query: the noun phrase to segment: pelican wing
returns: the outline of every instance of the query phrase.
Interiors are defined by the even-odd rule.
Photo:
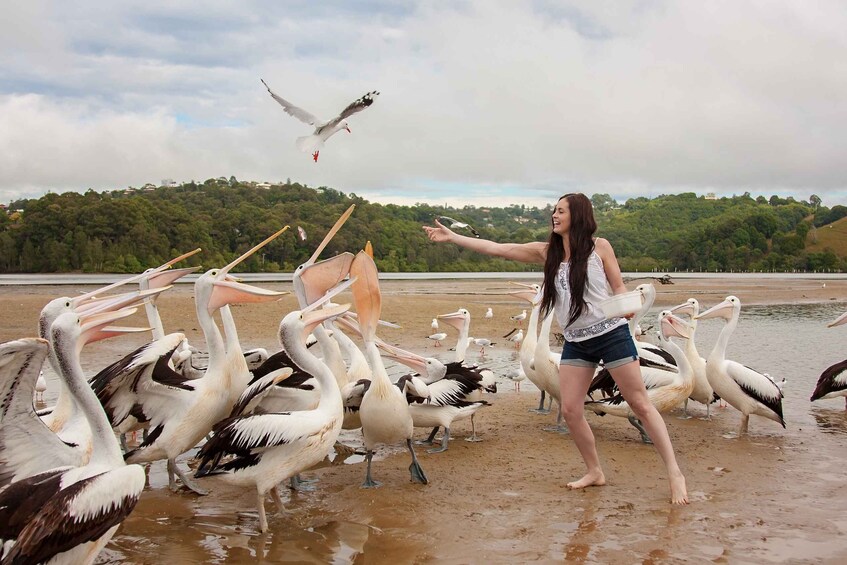
[[[142,346],[118,361],[102,370],[90,380],[91,386],[101,403],[112,426],[117,426],[139,406],[144,403],[144,396],[154,394],[157,388],[166,394],[171,394],[176,390],[193,391],[194,387],[191,380],[170,368],[169,363],[174,352],[184,339],[184,335],[180,333],[172,333]]]
[[[44,340],[29,338],[0,344],[0,487],[23,478],[62,466],[76,466],[82,464],[83,455],[81,451],[65,443],[40,420],[33,407],[33,395],[42,364],[47,355],[48,347]]]
[[[145,482],[144,470],[139,466],[129,465],[89,477],[62,488],[62,475],[53,473],[33,478],[28,484],[27,496],[43,502],[37,505],[31,503],[24,505],[27,513],[18,512],[14,521],[19,528],[14,545],[2,557],[4,563],[42,563],[81,544],[97,540],[123,521],[133,509],[138,501]],[[3,491],[3,500],[7,494]]]
[[[284,367],[269,373],[263,377],[254,380],[239,397],[230,414],[230,417],[241,416],[252,412],[271,391],[275,385],[291,376],[293,372],[292,367]]]
[[[783,419],[782,408],[782,392],[772,379],[755,370],[735,361],[727,360],[725,364],[727,373],[747,395],[762,403]]]
[[[264,80],[260,79],[270,94],[272,98],[278,102],[283,108],[286,113],[309,125],[316,126],[320,121],[319,119],[307,111],[287,101],[273,92]]]
[[[810,400],[813,401],[822,398],[826,395],[835,392],[847,389],[847,359],[838,363],[832,365],[823,371],[819,378]]]
[[[200,477],[216,472],[238,469],[258,463],[261,458],[262,452],[270,448],[305,440],[328,433],[335,422],[340,425],[341,417],[328,423],[325,417],[312,411],[295,412],[253,415],[226,419],[215,425],[213,437],[203,446],[198,454],[200,461],[196,476]],[[223,462],[226,455],[231,455],[235,458]]]

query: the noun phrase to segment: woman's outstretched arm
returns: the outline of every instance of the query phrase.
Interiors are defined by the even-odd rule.
[[[436,242],[450,242],[473,251],[489,255],[522,262],[544,264],[547,250],[547,242],[532,242],[520,244],[512,243],[499,243],[489,240],[464,236],[457,234],[442,224],[436,219],[435,226],[422,226],[431,241]]]

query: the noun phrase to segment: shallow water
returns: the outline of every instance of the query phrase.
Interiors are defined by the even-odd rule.
[[[638,560],[647,563],[714,561],[760,563],[837,562],[847,555],[847,509],[843,494],[843,462],[847,456],[847,417],[843,399],[808,402],[821,370],[847,357],[847,326],[826,328],[844,309],[843,303],[744,307],[726,356],[769,374],[777,381],[786,378],[784,408],[786,429],[764,418],[751,417],[749,438],[725,439],[720,434],[737,427],[738,415],[732,408],[717,409],[713,427],[704,438],[704,450],[745,449],[753,461],[761,462],[762,474],[751,491],[739,492],[731,482],[717,482],[724,488],[691,488],[692,506],[682,510],[663,505],[647,511],[623,500],[611,504],[597,494],[603,489],[588,491],[572,506],[552,515],[540,541],[530,532],[516,533],[500,522],[505,511],[513,522],[535,519],[530,499],[545,493],[516,491],[512,495],[523,504],[498,510],[485,505],[486,492],[480,492],[480,507],[466,516],[467,527],[483,527],[462,549],[442,550],[450,562],[498,561],[497,556],[509,555],[511,560],[601,562]],[[312,510],[324,485],[318,483],[316,492],[293,492],[282,488],[287,514],[264,535],[258,533],[254,496],[211,477],[213,494],[203,497],[168,491],[164,461],[149,466],[150,485],[138,505],[99,558],[100,563],[229,563],[254,562],[341,563],[407,563],[409,555],[427,555],[428,533],[415,531],[421,525],[398,516],[388,528],[333,513],[316,518]],[[504,347],[488,351],[484,363],[502,374],[518,365],[514,351]],[[701,320],[695,341],[704,358],[724,324],[718,320]],[[361,456],[339,453],[327,464],[363,467]],[[734,470],[710,466],[714,477],[732,479]],[[515,487],[504,483],[499,494],[508,498]],[[700,420],[674,421],[678,426],[700,426]],[[503,381],[500,394],[512,394],[512,382]],[[378,499],[371,491],[361,491],[362,502]],[[523,395],[535,388],[526,380],[522,384]],[[102,342],[96,355],[116,346]],[[646,316],[647,326],[658,314],[658,308]],[[190,463],[191,452],[178,460],[184,466]],[[354,446],[358,439],[351,433],[346,442]],[[694,466],[694,454],[687,454],[689,466]],[[750,499],[739,505],[739,497]],[[454,534],[463,539],[464,531]]]

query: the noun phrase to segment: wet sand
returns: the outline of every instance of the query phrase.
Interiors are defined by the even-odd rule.
[[[409,483],[408,454],[400,449],[385,450],[374,464],[374,477],[384,483],[382,489],[360,490],[365,469],[360,456],[346,450],[333,454],[333,461],[305,474],[318,480],[312,492],[285,492],[286,513],[279,517],[268,500],[270,531],[259,535],[254,493],[228,486],[215,477],[204,480],[211,493],[206,497],[168,491],[163,461],[150,466],[150,487],[101,556],[102,563],[228,563],[255,562],[342,563],[619,562],[666,563],[711,561],[719,563],[841,563],[847,556],[847,512],[844,505],[842,462],[847,455],[847,421],[841,400],[832,401],[810,415],[806,390],[799,393],[797,421],[819,427],[813,442],[802,428],[787,431],[772,422],[752,418],[750,436],[730,441],[721,437],[738,426],[738,414],[733,408],[715,409],[713,421],[679,419],[676,412],[665,416],[693,502],[687,507],[670,506],[665,471],[652,447],[641,443],[635,430],[622,419],[589,415],[609,485],[571,492],[564,484],[582,474],[582,463],[569,437],[543,429],[554,424],[554,416],[534,414],[539,394],[527,380],[518,394],[510,381],[502,379],[498,392],[474,419],[481,443],[463,441],[471,431],[468,420],[456,424],[448,452],[428,455],[421,446],[417,451],[430,483],[425,486]],[[432,317],[464,307],[473,314],[472,334],[496,339],[514,327],[509,317],[525,307],[508,295],[505,281],[483,281],[383,281],[383,318],[401,324],[404,329],[380,329],[382,338],[426,355],[449,355],[426,339]],[[764,280],[684,279],[672,285],[657,285],[657,306],[675,305],[692,296],[710,306],[732,293],[745,305],[832,301],[847,309],[847,280]],[[34,334],[39,309],[54,296],[73,295],[88,287],[0,287],[1,341]],[[278,320],[295,305],[289,295],[273,305],[241,305],[234,310],[242,345],[275,349]],[[194,318],[191,285],[179,285],[161,297],[160,306],[166,331],[183,331],[194,345],[203,342]],[[143,337],[135,336],[91,344],[83,354],[86,369],[92,372],[144,342]],[[515,351],[502,341],[483,356],[469,349],[469,360],[490,367],[500,374],[519,365]],[[357,446],[356,433],[344,435],[347,445]],[[45,402],[52,403],[56,389],[52,382]],[[495,311],[491,321],[481,316],[489,306]],[[189,453],[180,459],[181,465],[194,465]],[[703,416],[703,407],[694,403],[691,412]],[[263,286],[289,291],[289,284]],[[141,315],[132,321],[145,325]]]

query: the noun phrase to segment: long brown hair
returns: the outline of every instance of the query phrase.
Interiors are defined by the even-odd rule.
[[[597,228],[591,202],[583,193],[567,193],[558,200],[565,199],[568,203],[570,218],[570,225],[568,230],[569,256],[565,258],[565,250],[562,236],[552,231],[548,240],[547,254],[544,267],[544,284],[541,307],[541,316],[546,316],[555,305],[557,298],[555,282],[561,263],[567,258],[569,264],[568,275],[568,285],[570,297],[570,305],[566,327],[579,318],[586,306],[584,295],[587,279],[587,265],[589,257],[594,248],[593,236]]]

